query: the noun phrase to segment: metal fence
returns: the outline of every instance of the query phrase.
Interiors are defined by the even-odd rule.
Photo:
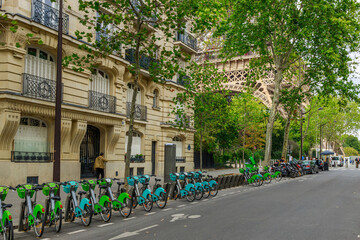
[[[145,156],[131,155],[130,160],[131,163],[144,163],[145,161]]]
[[[142,105],[136,104],[135,105],[135,119],[145,121],[147,120],[147,107]],[[127,106],[126,111],[128,119],[130,116],[131,106],[131,102],[127,102]]]
[[[176,162],[179,163],[185,163],[186,161],[186,157],[176,157]]]
[[[146,70],[149,70],[152,65],[152,64],[156,63],[156,60],[150,57],[143,54],[141,54],[140,59],[140,67]],[[129,61],[132,65],[133,64],[136,62],[135,55],[135,49],[126,49],[125,52],[125,60]]]
[[[115,113],[116,111],[116,97],[102,93],[97,92],[93,91],[89,91],[89,108],[94,110],[112,113]]]
[[[55,30],[58,30],[59,14],[59,10],[50,6],[49,5],[44,3],[40,0],[33,0],[32,3],[32,20]],[[68,34],[69,30],[69,15],[64,13],[63,14],[63,33]]]

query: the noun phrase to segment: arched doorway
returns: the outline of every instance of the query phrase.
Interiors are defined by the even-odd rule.
[[[87,127],[87,131],[84,137],[80,146],[80,151],[81,173],[81,178],[86,178],[95,176],[94,175],[93,170],[93,166],[96,158],[100,153],[100,130],[94,126],[88,125]]]

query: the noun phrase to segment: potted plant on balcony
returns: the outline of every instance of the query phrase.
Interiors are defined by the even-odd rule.
[[[135,157],[136,160],[135,161],[139,162],[143,162],[144,161],[144,157],[143,154],[136,154]]]

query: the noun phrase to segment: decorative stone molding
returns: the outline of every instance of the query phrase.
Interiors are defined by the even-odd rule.
[[[114,152],[115,147],[119,140],[121,135],[122,127],[120,126],[113,126],[109,129],[108,136],[108,141],[107,154],[113,154]]]
[[[69,153],[70,143],[70,137],[72,123],[71,119],[62,119],[61,124],[61,143],[62,149],[61,147],[62,152],[67,153]]]
[[[83,121],[74,121],[72,125],[71,136],[71,153],[79,153],[80,147],[80,145],[86,133],[87,129],[87,122]]]
[[[18,129],[20,121],[20,116],[21,116],[20,112],[16,111],[5,110],[1,112],[0,117],[0,150],[6,150],[11,151],[12,147],[13,140]]]

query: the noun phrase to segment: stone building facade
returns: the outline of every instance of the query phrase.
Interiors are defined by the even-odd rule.
[[[0,59],[0,185],[14,185],[31,181],[46,182],[52,180],[54,139],[56,62],[57,42],[57,23],[58,5],[48,0],[2,0],[0,11],[18,22],[19,30],[16,34],[5,30],[0,35]],[[132,84],[133,78],[128,69],[129,61],[124,58],[126,49],[122,49],[122,56],[113,55],[101,60],[96,71],[75,72],[70,68],[62,68],[63,96],[61,127],[61,181],[92,177],[92,164],[100,152],[104,152],[107,160],[105,174],[109,177],[123,177],[125,162],[124,163],[128,125],[128,103],[133,90]],[[175,143],[177,147],[177,171],[193,171],[194,130],[190,128],[185,131],[179,131],[167,123],[177,117],[170,114],[173,104],[172,100],[176,93],[184,89],[179,80],[175,78],[165,84],[156,84],[148,78],[149,74],[146,69],[142,69],[142,74],[137,102],[134,139],[132,149],[131,174],[151,174],[162,175],[164,166],[164,144]],[[75,31],[85,29],[79,22],[76,1],[66,1],[64,8],[63,56],[80,51],[78,47],[79,43],[75,36]],[[192,55],[196,54],[196,46],[186,31],[185,35],[174,33],[174,43]],[[28,32],[32,34],[28,42],[25,37]],[[21,44],[20,48],[16,47],[17,41]],[[40,38],[43,44],[38,44]],[[70,3],[72,11],[68,8]]]

